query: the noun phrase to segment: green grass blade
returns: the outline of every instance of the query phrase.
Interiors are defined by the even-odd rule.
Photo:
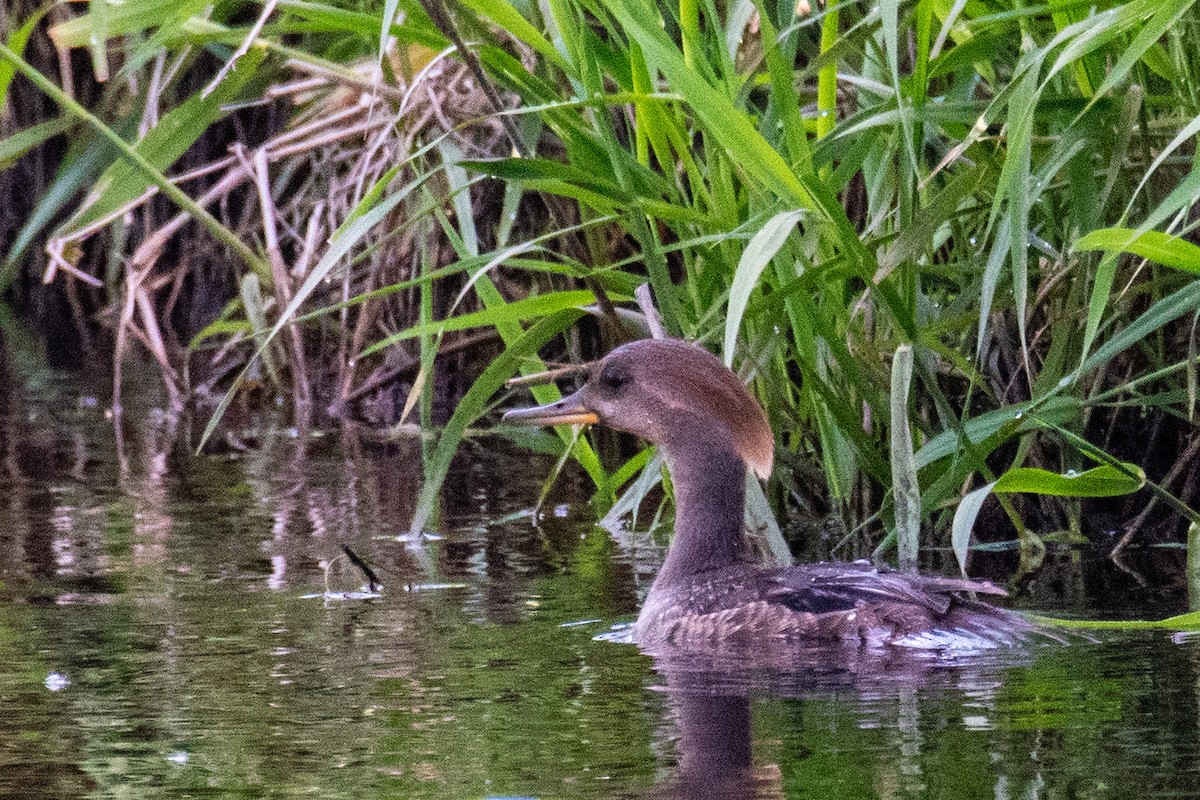
[[[18,159],[34,148],[42,144],[52,137],[65,133],[71,128],[73,122],[68,116],[61,116],[29,127],[0,140],[0,169],[7,169]]]
[[[951,527],[951,545],[962,575],[967,576],[967,561],[974,524],[985,500],[991,493],[994,487],[994,483],[990,483],[966,494],[959,503],[954,515]]]
[[[1010,469],[1000,476],[993,485],[993,491],[1009,493],[1027,493],[1065,497],[1108,497],[1124,495],[1138,490],[1145,485],[1145,473],[1135,464],[1125,464],[1120,468],[1105,464],[1079,473],[1060,474],[1037,468],[1018,467]]]
[[[15,55],[23,56],[26,46],[31,35],[47,12],[53,7],[49,3],[36,11],[23,23],[12,31],[7,38],[7,46]],[[5,106],[9,88],[16,73],[13,63],[0,61],[0,108]],[[5,160],[0,157],[0,164]]]
[[[65,215],[70,204],[77,202],[79,195],[95,182],[97,176],[113,158],[114,148],[105,139],[82,139],[71,149],[61,165],[58,173],[38,198],[32,210],[8,248],[0,276],[0,289],[6,289],[15,277],[18,269],[31,247],[44,236],[44,231],[58,219]]]
[[[228,113],[226,107],[243,93],[261,67],[266,52],[260,48],[254,48],[244,56],[236,69],[207,97],[198,92],[161,117],[156,126],[142,139],[133,145],[134,151],[160,171],[168,168],[213,124]],[[66,235],[112,215],[145,192],[153,183],[137,164],[119,158],[100,178],[80,209],[60,230],[60,235]],[[269,282],[270,274],[260,277]]]
[[[920,537],[921,504],[919,483],[913,449],[913,438],[909,423],[908,403],[913,372],[913,347],[906,344],[897,348],[892,362],[890,404],[890,459],[896,537],[899,568],[906,571],[916,571]]]
[[[392,24],[396,21],[399,4],[399,0],[384,0],[378,43],[377,64],[381,65],[387,56],[388,44]]]
[[[278,388],[282,386],[279,363],[275,353],[266,340],[268,324],[260,283],[256,274],[250,273],[244,276],[241,283],[241,297],[246,316],[258,346],[258,351],[261,355],[262,361],[273,384]]]
[[[1196,0],[1156,0],[1157,7],[1152,16],[1122,51],[1118,60],[1112,65],[1103,81],[1088,104],[1078,116],[1085,114],[1100,98],[1105,97],[1125,79],[1138,61],[1146,57],[1148,53],[1184,16],[1194,4]]]
[[[631,0],[614,0],[607,8],[644,50],[648,61],[655,63],[673,87],[680,92],[711,134],[727,148],[750,180],[761,183],[779,196],[811,210],[816,207],[812,197],[777,151],[773,149],[748,120],[745,113],[734,106],[726,95],[716,89],[688,67],[677,47],[670,41],[656,17],[648,13],[648,8]]]
[[[1137,491],[1145,485],[1145,476],[1140,468],[1132,464],[1124,464],[1122,468],[1105,464],[1081,473],[1060,474],[1037,468],[1017,467],[1008,470],[995,481],[970,492],[963,497],[955,512],[951,527],[951,545],[962,574],[966,576],[966,565],[973,528],[983,503],[989,495],[1005,493],[1026,493],[1064,497],[1108,497],[1125,495]]]
[[[1094,231],[1080,238],[1075,244],[1075,249],[1082,251],[1101,250],[1109,252],[1123,252],[1132,254],[1184,272],[1200,275],[1200,247],[1178,237],[1157,231],[1140,232],[1124,228],[1109,228]]]
[[[119,135],[48,79],[4,45],[0,45],[0,59],[10,64],[45,93],[65,111],[87,123],[112,144],[154,185],[165,195],[204,226],[214,237],[231,248],[249,266],[261,275],[270,275],[270,266],[242,241],[240,237],[221,223],[174,184],[138,150],[124,141]]]
[[[507,303],[503,305],[432,322],[427,325],[416,325],[385,338],[364,349],[360,357],[368,356],[396,343],[428,333],[440,331],[448,332],[483,327],[496,327],[548,316],[570,309],[579,310],[582,315],[587,307],[596,303],[595,294],[585,290],[573,290],[537,295]],[[614,300],[626,300],[614,296]]]
[[[1200,610],[1159,620],[1084,620],[1055,618],[1041,615],[1028,615],[1031,620],[1041,624],[1070,629],[1131,631],[1150,630],[1164,630],[1182,632],[1191,632],[1200,631]]]
[[[770,219],[751,239],[744,250],[730,285],[728,309],[725,328],[723,352],[726,365],[732,367],[738,335],[750,296],[765,268],[787,240],[796,225],[805,215],[804,211],[794,210],[779,213]]]
[[[462,0],[463,5],[490,19],[503,29],[531,47],[547,61],[549,65],[565,71],[569,71],[569,64],[542,33],[519,13],[513,4],[500,0]]]
[[[378,224],[435,173],[429,172],[419,176],[382,202],[374,191],[369,191],[347,218],[350,222],[342,224],[334,234],[326,251],[306,277],[287,307],[281,311],[274,325],[259,345],[260,352],[255,354],[256,359],[263,348],[269,346],[285,325],[292,321],[299,309],[328,275],[374,226]],[[234,398],[253,362],[253,357],[235,379],[212,413],[201,436],[197,449],[202,450]],[[376,183],[382,189],[404,164],[396,166]]]
[[[470,191],[471,183],[462,164],[461,153],[449,138],[439,141],[438,149],[443,161],[444,173],[450,189],[450,198],[455,210],[455,219],[458,224],[458,234],[464,245],[468,256],[478,256],[480,251],[475,223],[475,212],[472,206]]]
[[[1195,311],[1200,305],[1200,281],[1195,281],[1152,304],[1146,311],[1135,318],[1125,327],[1106,341],[1084,360],[1081,369],[1081,374],[1085,374],[1105,364],[1119,353],[1143,340],[1155,331],[1186,314]]]
[[[106,37],[115,37],[141,33],[146,30],[158,27],[174,17],[179,7],[178,0],[137,0],[137,2],[106,3],[103,12],[103,23],[98,23],[95,12],[96,4],[89,3],[90,12],[72,17],[55,25],[49,32],[57,48],[68,49],[86,47],[90,48],[100,28]]]

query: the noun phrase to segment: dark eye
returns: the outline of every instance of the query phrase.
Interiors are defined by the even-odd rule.
[[[631,375],[625,369],[619,368],[610,368],[602,373],[599,377],[598,382],[605,391],[610,394],[616,394],[623,390],[631,381]]]

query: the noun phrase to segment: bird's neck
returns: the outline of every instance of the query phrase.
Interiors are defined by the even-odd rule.
[[[666,444],[665,454],[674,489],[676,506],[675,532],[663,566],[654,585],[662,586],[687,577],[740,563],[754,563],[753,554],[743,530],[746,466],[728,441],[718,435],[710,437],[690,437]]]

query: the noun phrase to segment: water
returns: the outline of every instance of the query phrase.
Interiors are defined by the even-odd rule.
[[[43,375],[5,400],[0,446],[0,797],[30,798],[120,797],[535,798],[1047,798],[1200,797],[1200,644],[1163,635],[1122,635],[947,662],[872,660],[849,669],[817,657],[794,671],[709,662],[654,663],[631,646],[594,638],[634,614],[648,578],[645,558],[594,527],[580,488],[566,480],[537,528],[527,513],[551,464],[487,441],[469,445],[444,493],[442,539],[415,549],[390,538],[404,530],[417,495],[418,443],[372,444],[348,435],[298,436],[266,419],[247,419],[203,458],[189,455],[183,426],[141,407],[118,429],[70,380]],[[338,555],[344,542],[376,564],[386,584],[379,598],[324,600],[323,593],[357,590],[363,576]]]

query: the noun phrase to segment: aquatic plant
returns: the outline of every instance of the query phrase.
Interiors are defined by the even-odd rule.
[[[86,111],[19,55],[30,28],[15,29],[0,56],[62,106],[63,116],[0,139],[9,159],[65,131],[93,130],[43,195],[42,229],[98,174],[97,190],[53,235],[49,277],[103,284],[120,342],[138,340],[154,354],[181,400],[199,385],[225,389],[232,369],[347,416],[363,398],[404,381],[387,422],[417,410],[423,426],[445,419],[427,457],[427,485],[413,529],[426,525],[450,462],[469,426],[489,413],[506,378],[543,368],[538,354],[581,359],[637,328],[627,303],[646,281],[668,332],[709,345],[742,373],[766,405],[782,446],[769,493],[777,504],[824,518],[843,557],[951,543],[965,561],[972,524],[982,509],[994,537],[1018,541],[1024,570],[1036,565],[1047,537],[1109,536],[1118,551],[1152,528],[1161,541],[1180,542],[1200,492],[1196,406],[1200,248],[1192,243],[1200,188],[1195,4],[1181,0],[1026,6],[985,0],[806,4],[554,0],[540,5],[500,0],[388,0],[380,9],[287,0],[256,5],[175,3],[99,4],[51,29],[60,47],[88,47],[97,75],[119,64],[95,111]],[[223,308],[171,346],[170,297],[204,278],[184,257],[164,267],[162,215],[138,232],[123,223],[135,203],[157,189],[236,258]],[[268,98],[285,86],[296,103],[288,121],[213,168],[245,188],[208,197],[228,204],[219,220],[170,168],[240,103]],[[600,508],[633,508],[660,473],[647,452],[608,468],[588,440],[566,432],[542,445],[568,451],[592,479]],[[469,388],[447,390],[444,352],[479,355]],[[105,231],[108,255],[79,265],[78,237]],[[437,388],[462,400],[446,415],[436,413]],[[200,352],[210,360],[207,379],[189,378]]]

